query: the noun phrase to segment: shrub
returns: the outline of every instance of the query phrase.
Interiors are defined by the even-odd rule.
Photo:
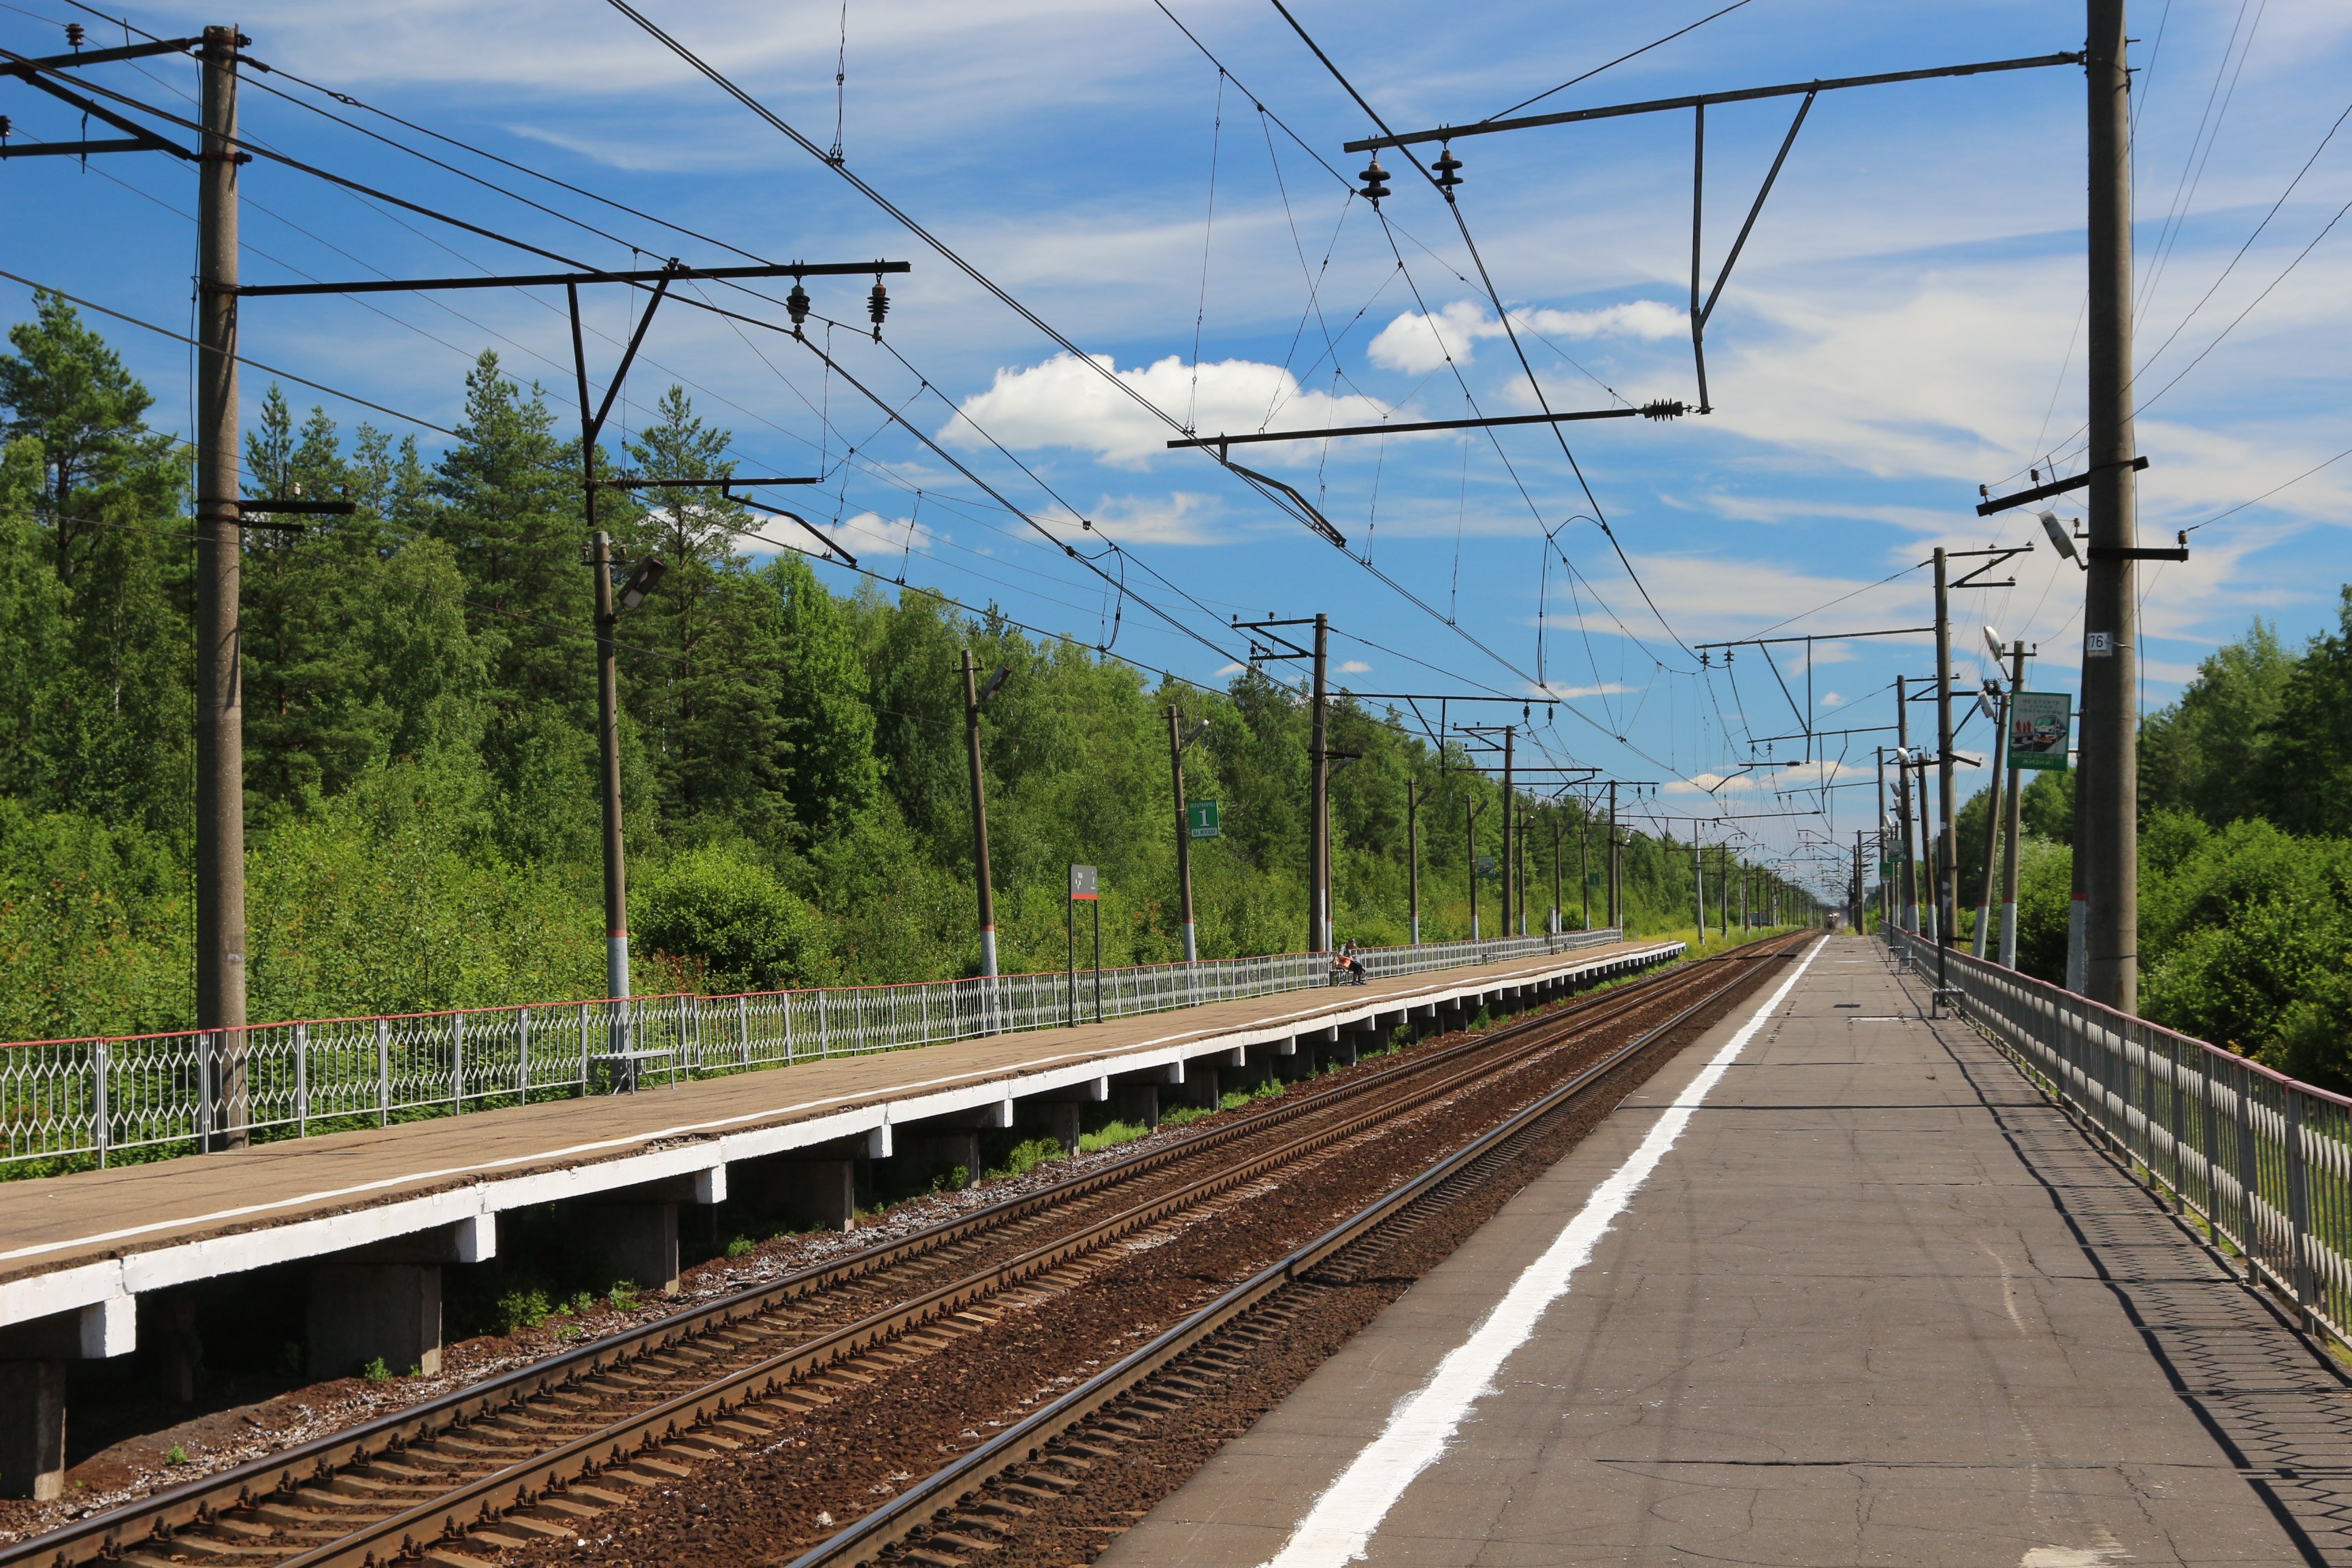
[[[717,847],[688,851],[661,866],[642,880],[633,900],[632,925],[647,949],[696,962],[709,990],[776,990],[818,984],[831,976],[825,938],[817,915],[766,867],[739,849]]]
[[[494,1319],[501,1334],[511,1334],[519,1329],[538,1327],[555,1309],[546,1295],[538,1289],[523,1289],[509,1292],[499,1298],[494,1307]]]
[[[1079,1148],[1081,1152],[1093,1152],[1139,1141],[1149,1136],[1150,1130],[1139,1123],[1114,1121],[1099,1130],[1080,1134]]]
[[[1029,1139],[1017,1144],[1009,1152],[1004,1168],[990,1173],[993,1176],[1019,1176],[1043,1163],[1066,1157],[1066,1152],[1059,1141],[1050,1138]]]

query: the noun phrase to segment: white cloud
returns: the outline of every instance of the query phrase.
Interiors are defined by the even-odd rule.
[[[1420,375],[1439,368],[1450,358],[1459,364],[1471,362],[1475,341],[1505,336],[1503,324],[1475,301],[1459,300],[1430,314],[1409,310],[1397,316],[1370,342],[1367,353],[1373,364],[1402,373]],[[1687,318],[1665,304],[1643,299],[1587,311],[1550,310],[1512,310],[1513,321],[1548,336],[1583,340],[1602,337],[1630,337],[1653,341],[1687,331]]]
[[[1343,662],[1337,667],[1339,674],[1360,674],[1370,672],[1373,667],[1365,661],[1350,659]]]
[[[861,563],[879,572],[888,558],[932,551],[940,538],[929,526],[908,518],[886,519],[872,511],[863,511],[835,523],[821,517],[809,520],[814,528],[859,558]],[[756,533],[760,541],[774,548],[814,555],[822,554],[822,547],[814,537],[787,518],[763,519]]]
[[[1530,683],[1525,689],[1527,694],[1540,700],[1554,701],[1569,700],[1594,696],[1628,694],[1636,689],[1625,684],[1612,681],[1591,686],[1549,686],[1539,683]]]
[[[1090,520],[1096,531],[1120,544],[1204,545],[1232,542],[1230,531],[1217,530],[1211,524],[1222,510],[1215,499],[1197,492],[1172,491],[1161,496],[1101,496],[1084,520],[1058,506],[1041,513],[1038,521],[1052,531],[1075,537],[1087,531],[1082,523]]]
[[[1015,449],[1058,446],[1091,450],[1107,462],[1141,468],[1175,432],[1108,378],[1069,354],[1061,353],[1035,366],[997,370],[991,388],[964,399],[939,438],[967,447],[985,446],[974,425]],[[1172,353],[1145,368],[1118,371],[1110,355],[1089,356],[1135,394],[1208,434],[1264,430],[1277,416],[1285,428],[1367,423],[1385,417],[1389,409],[1368,396],[1330,395],[1305,388],[1283,367],[1244,360],[1230,360],[1191,366]]]
[[[1820,700],[1820,705],[1823,708],[1834,708],[1843,706],[1847,700],[1837,691],[1832,690],[1825,693]]]
[[[1239,663],[1228,663],[1214,672],[1221,678],[1230,677],[1243,673],[1247,667]]]

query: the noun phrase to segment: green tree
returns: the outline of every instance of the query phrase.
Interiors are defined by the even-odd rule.
[[[2260,812],[2263,802],[2263,781],[2284,695],[2299,661],[2282,646],[2274,628],[2257,617],[2242,640],[2222,647],[2200,663],[2199,674],[2178,700],[2143,721],[2138,748],[2141,810],[2190,810],[2216,826]]]
[[[0,437],[37,438],[49,479],[47,499],[55,568],[59,579],[71,586],[90,552],[94,532],[106,527],[105,492],[129,486],[152,502],[169,494],[171,437],[146,430],[142,419],[153,398],[98,333],[83,325],[76,309],[58,294],[36,290],[36,321],[13,326],[8,338],[17,353],[0,355],[0,408],[6,411]]]
[[[2266,762],[2255,796],[2269,819],[2290,832],[2341,836],[2352,833],[2352,584],[2341,591],[2338,631],[2315,637],[2280,688],[2276,710],[2260,740]]]

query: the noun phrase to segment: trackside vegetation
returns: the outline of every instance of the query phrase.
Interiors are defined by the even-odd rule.
[[[2352,1090],[2352,588],[2343,590],[2338,627],[2293,650],[2263,621],[2208,658],[2179,700],[2145,719],[2140,737],[2141,1009],[2149,1018],[2333,1089]],[[2020,966],[2045,979],[2063,982],[2071,879],[2072,773],[2038,773],[2023,797],[2020,908]],[[1958,816],[1963,904],[1976,905],[1989,801],[1980,791]]]
[[[1004,968],[1061,965],[1066,862],[1100,866],[1107,962],[1171,961],[1180,955],[1165,708],[1209,725],[1186,759],[1188,795],[1221,801],[1223,836],[1192,846],[1202,956],[1283,952],[1304,944],[1307,721],[1298,692],[1252,668],[1213,690],[1160,678],[1076,641],[1035,636],[913,586],[874,583],[745,540],[757,520],[717,490],[678,489],[656,511],[608,490],[599,511],[632,560],[658,553],[668,573],[621,630],[625,780],[637,989],[721,991],[954,977],[977,966],[959,652],[1012,671],[982,721]],[[435,454],[365,424],[348,429],[266,387],[246,437],[247,493],[350,499],[357,514],[247,539],[242,609],[249,898],[249,1016],[257,1021],[588,997],[603,985],[593,658],[578,458],[548,399],[484,353],[467,377],[458,437]],[[0,354],[0,1040],[187,1028],[193,1018],[191,532],[186,447],[148,425],[152,396],[68,302],[45,295]],[[1333,783],[1338,934],[1370,944],[1407,940],[1407,784],[1421,781],[1424,936],[1468,935],[1468,805],[1482,803],[1476,855],[1498,852],[1497,790],[1383,712],[1339,701],[1331,744],[1360,755]],[[727,474],[730,441],[674,386],[599,463],[661,479]],[[1689,848],[1638,836],[1625,857],[1630,923],[1639,932],[1688,922]],[[1544,806],[1530,855],[1532,929],[1550,903],[1552,824],[1562,829],[1567,924],[1581,922],[1577,850],[1594,825],[1572,804]],[[1486,931],[1499,929],[1492,883],[1480,889]]]

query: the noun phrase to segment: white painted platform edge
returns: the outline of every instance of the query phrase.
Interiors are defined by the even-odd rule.
[[[0,1253],[0,1261],[134,1239],[156,1231],[254,1219],[262,1223],[226,1235],[152,1247],[0,1283],[0,1326],[89,1308],[103,1309],[103,1330],[84,1323],[84,1342],[112,1356],[134,1350],[130,1299],[142,1292],[346,1250],[448,1226],[471,1226],[508,1210],[681,1177],[696,1181],[698,1202],[723,1199],[725,1164],[864,1135],[874,1158],[890,1154],[892,1127],[1139,1072],[1167,1068],[1179,1083],[1185,1060],[1296,1038],[1309,1018],[1318,1033],[1436,1004],[1448,1005],[1601,970],[1638,967],[1677,955],[1687,944],[1667,941],[1599,958],[1560,953],[1561,962],[1505,979],[1433,984],[1335,1008],[1329,1003],[1291,1009],[1211,1035],[1168,1037],[1116,1052],[1069,1053],[919,1082],[877,1104],[870,1095],[842,1096],[459,1167],[425,1172]],[[385,1187],[469,1175],[476,1180],[442,1192],[373,1203],[363,1200]],[[851,1099],[869,1101],[829,1115],[755,1129],[732,1126]],[[360,1201],[337,1214],[272,1223],[262,1217],[275,1211],[346,1198]],[[460,1259],[480,1261],[496,1248],[492,1231],[460,1231]],[[566,1169],[505,1177],[488,1174],[499,1166],[582,1157]],[[616,1157],[586,1157],[672,1138],[691,1142]]]

